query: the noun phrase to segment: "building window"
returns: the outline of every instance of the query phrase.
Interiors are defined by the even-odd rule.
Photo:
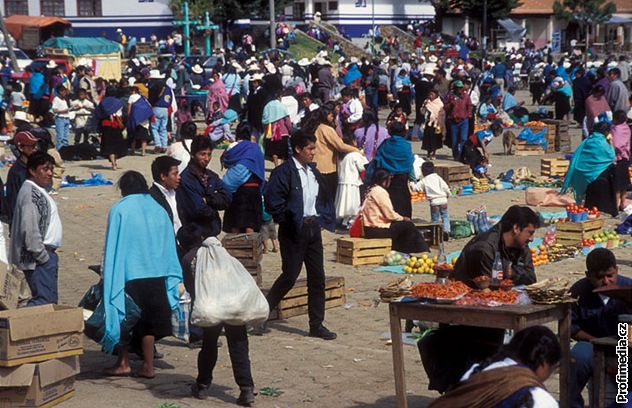
[[[65,16],[64,0],[41,0],[41,15],[46,16],[61,16],[61,17]]]
[[[303,3],[294,3],[293,6],[293,15],[294,19],[299,20],[304,19],[305,9],[305,4]]]
[[[330,12],[339,10],[338,9],[338,1],[329,1],[328,4],[328,11]]]
[[[93,17],[102,16],[101,0],[78,0],[77,6],[78,10],[78,15],[81,17]]]
[[[5,16],[18,15],[28,15],[28,0],[5,0]]]

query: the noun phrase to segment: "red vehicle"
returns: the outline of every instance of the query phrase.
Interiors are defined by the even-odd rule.
[[[37,68],[44,68],[51,60],[55,62],[58,66],[62,68],[66,74],[70,73],[73,68],[66,59],[46,58],[36,58],[23,72],[14,72],[12,75],[12,79],[20,80],[24,83],[28,83],[30,78],[32,69]]]

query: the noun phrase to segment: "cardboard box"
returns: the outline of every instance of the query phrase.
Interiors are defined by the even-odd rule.
[[[83,331],[84,325],[82,308],[56,305],[43,305],[0,312],[0,366],[11,367],[23,364],[45,361],[51,359],[83,354]]]
[[[0,407],[51,407],[74,396],[74,377],[80,372],[79,359],[78,355],[61,359],[55,359],[37,364],[26,364],[12,368],[0,368]]]
[[[12,270],[11,272],[5,263],[0,263],[0,309],[4,310],[9,309],[16,309],[18,305],[21,281]]]

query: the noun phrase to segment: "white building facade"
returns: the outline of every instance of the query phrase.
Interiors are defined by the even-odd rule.
[[[173,30],[173,14],[169,6],[169,0],[0,0],[0,5],[6,17],[17,14],[35,16],[41,15],[61,17],[73,22],[73,36],[105,36],[110,39],[117,39],[116,29],[121,27],[127,36],[148,37],[153,33],[159,36],[164,36]]]
[[[297,20],[310,20],[316,12],[320,12],[323,19],[332,24],[343,26],[347,34],[353,37],[359,37],[368,32],[373,21],[378,25],[394,25],[403,26],[412,21],[433,19],[435,14],[434,7],[426,0],[336,0],[332,1],[318,0],[296,0],[291,11],[292,17]]]

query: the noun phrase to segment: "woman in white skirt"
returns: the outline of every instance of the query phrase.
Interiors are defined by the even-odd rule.
[[[346,154],[338,164],[338,187],[335,199],[336,215],[338,222],[345,228],[349,228],[359,211],[361,204],[361,200],[360,187],[363,183],[361,175],[364,171],[368,161],[362,153],[358,152],[352,152]],[[344,135],[343,139],[346,144],[356,147],[356,141],[354,135],[352,133]]]

